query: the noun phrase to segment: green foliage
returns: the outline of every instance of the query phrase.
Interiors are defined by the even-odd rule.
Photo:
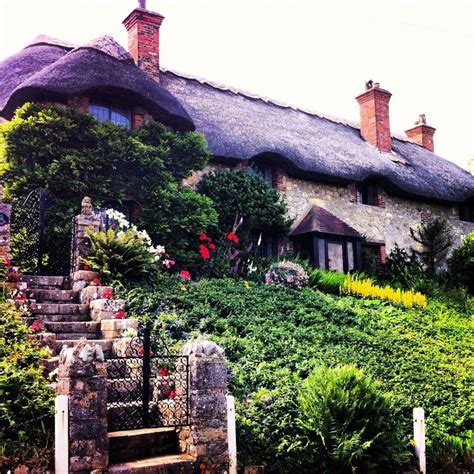
[[[149,249],[148,245],[144,241],[133,228],[128,229],[124,231],[116,231],[111,228],[106,231],[91,231],[87,233],[87,237],[90,244],[88,258],[83,260],[93,270],[99,272],[102,282],[109,284],[113,282],[119,282],[123,284],[134,282],[139,282],[156,273],[159,269],[156,257]]]
[[[468,289],[471,294],[474,294],[474,232],[466,236],[461,246],[453,250],[452,254],[448,261],[448,268],[449,276],[452,280],[454,282],[464,286]]]
[[[355,471],[372,472],[389,471],[390,467],[399,464],[407,458],[407,450],[403,446],[396,423],[392,416],[393,408],[391,398],[381,390],[380,385],[353,366],[347,365],[331,369],[325,366],[316,368],[304,382],[300,390],[301,417],[300,422],[311,434],[317,447],[314,453],[314,463],[322,465],[324,472],[350,473]]]
[[[193,170],[202,168],[210,155],[201,134],[174,132],[157,123],[147,124],[137,131],[131,131],[108,122],[100,123],[89,115],[78,113],[72,109],[32,104],[28,104],[18,110],[11,121],[0,126],[0,174],[9,199],[25,197],[32,189],[42,188],[56,198],[49,209],[47,218],[52,224],[46,233],[51,239],[46,250],[54,251],[54,246],[69,245],[72,217],[78,213],[81,200],[85,195],[92,196],[94,207],[103,205],[102,197],[114,200],[119,204],[126,200],[134,202],[139,208],[138,226],[147,230],[154,241],[162,243],[179,264],[187,264],[197,259],[189,243],[189,236],[198,234],[216,223],[217,216],[210,199],[181,186],[181,179]]]
[[[434,467],[442,470],[443,473],[459,473],[460,469],[464,472],[473,472],[474,466],[474,431],[468,430],[463,437],[436,433],[432,434],[432,458]]]
[[[287,232],[291,223],[286,217],[287,209],[286,203],[276,189],[272,188],[263,180],[257,176],[241,171],[226,170],[215,173],[211,173],[203,177],[198,186],[199,191],[212,199],[218,214],[218,223],[222,230],[232,228],[239,219],[244,219],[241,228],[241,236],[248,236],[251,231],[260,231],[275,234],[282,234]]]
[[[436,217],[416,228],[410,228],[410,236],[421,246],[421,250],[415,251],[428,271],[433,275],[438,271],[446,256],[452,244],[452,230],[447,220]]]
[[[324,270],[319,268],[315,268],[309,275],[309,285],[314,288],[316,288],[325,293],[338,294],[340,293],[340,288],[344,283],[346,276],[343,272],[333,272]]]
[[[0,428],[0,470],[5,471],[16,466],[21,463],[40,462],[46,462],[52,447],[52,419],[54,411],[54,392],[48,387],[39,364],[40,358],[50,356],[49,351],[45,349],[40,349],[37,344],[27,339],[28,329],[26,325],[21,322],[18,311],[8,304],[0,304]]]
[[[412,408],[423,405],[427,415],[428,458],[431,466],[433,462],[432,437],[439,434],[463,437],[473,426],[473,407],[471,401],[471,362],[473,331],[469,318],[452,306],[431,298],[426,309],[403,309],[375,301],[328,295],[308,287],[298,290],[277,286],[218,279],[192,284],[162,276],[157,287],[145,289],[141,294],[136,294],[128,312],[139,316],[146,301],[148,316],[156,318],[155,311],[165,303],[176,308],[177,316],[184,331],[192,336],[202,332],[225,348],[231,371],[230,390],[237,398],[237,408],[239,459],[246,464],[265,463],[269,473],[318,472],[310,462],[314,446],[304,430],[297,426],[298,404],[298,387],[314,368],[324,363],[330,367],[352,363],[381,383],[380,390],[393,393],[394,406],[392,416],[402,430],[406,442],[412,437]]]
[[[426,278],[425,273],[415,253],[413,252],[409,253],[406,249],[399,247],[397,243],[389,254],[384,265],[382,275],[385,280],[390,280],[393,286],[397,286],[397,284],[404,288],[421,289],[424,279]]]

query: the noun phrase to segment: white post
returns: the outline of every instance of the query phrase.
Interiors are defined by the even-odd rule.
[[[69,446],[68,399],[67,395],[58,395],[55,400],[55,474],[68,474],[69,470]]]
[[[227,420],[228,438],[229,460],[229,474],[237,474],[237,452],[236,433],[235,410],[235,400],[233,396],[227,396]]]
[[[419,470],[422,474],[426,474],[426,464],[425,441],[425,429],[424,408],[413,408],[413,419],[415,450],[415,455],[418,461]]]

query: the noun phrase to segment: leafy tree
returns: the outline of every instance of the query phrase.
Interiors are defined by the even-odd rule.
[[[422,262],[430,273],[435,274],[444,260],[452,243],[452,230],[447,220],[436,217],[416,228],[410,228],[410,236],[423,248],[414,252],[420,257]]]
[[[139,214],[136,224],[147,231],[155,243],[163,245],[179,264],[189,265],[198,258],[188,235],[197,235],[216,223],[217,215],[210,199],[181,186],[181,179],[206,164],[210,154],[202,135],[194,132],[175,132],[158,123],[148,123],[135,132],[108,122],[100,123],[91,116],[63,107],[27,104],[17,111],[12,121],[0,126],[0,175],[5,185],[6,194],[10,199],[23,198],[33,189],[42,188],[55,197],[49,208],[51,226],[47,230],[47,251],[58,247],[58,239],[67,250],[71,231],[71,219],[78,211],[81,200],[86,195],[91,196],[95,206],[109,206],[120,207],[126,201],[134,202]]]
[[[449,276],[453,281],[458,283],[467,287],[470,293],[474,293],[474,231],[467,236],[465,238],[462,245],[454,250],[448,261]]]
[[[203,177],[198,186],[199,191],[213,200],[218,214],[219,227],[224,230],[230,230],[238,219],[244,220],[240,229],[240,235],[244,237],[249,235],[252,230],[277,234],[287,233],[291,222],[286,216],[287,212],[287,205],[277,190],[271,187],[262,179],[258,176],[249,174],[241,171],[227,170],[211,173]]]

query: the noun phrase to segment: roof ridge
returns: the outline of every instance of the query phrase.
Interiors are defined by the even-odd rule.
[[[31,42],[26,45],[23,49],[40,44],[46,44],[65,48],[69,49],[73,49],[77,47],[77,45],[61,39],[53,37],[44,34],[40,34],[35,36]]]

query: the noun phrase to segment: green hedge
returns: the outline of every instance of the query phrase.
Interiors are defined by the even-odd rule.
[[[147,291],[148,312],[152,313],[167,298],[169,306],[177,305],[166,317],[168,323],[172,318],[187,332],[202,332],[224,347],[231,367],[231,391],[237,398],[239,460],[246,463],[266,463],[270,472],[285,473],[297,468],[302,472],[315,472],[306,456],[312,447],[307,435],[295,422],[298,416],[298,387],[314,368],[323,364],[332,367],[342,364],[353,364],[381,382],[384,392],[392,392],[396,408],[392,416],[399,421],[407,445],[412,435],[412,408],[423,406],[427,415],[428,455],[432,466],[441,456],[434,457],[436,443],[447,435],[464,435],[473,425],[473,407],[469,400],[471,393],[470,379],[473,332],[467,316],[441,303],[432,300],[426,309],[405,310],[380,302],[328,295],[312,289],[293,290],[278,286],[240,283],[230,280],[201,281],[191,285],[167,279],[162,281],[159,292]],[[129,312],[143,311],[143,299],[137,297]]]

